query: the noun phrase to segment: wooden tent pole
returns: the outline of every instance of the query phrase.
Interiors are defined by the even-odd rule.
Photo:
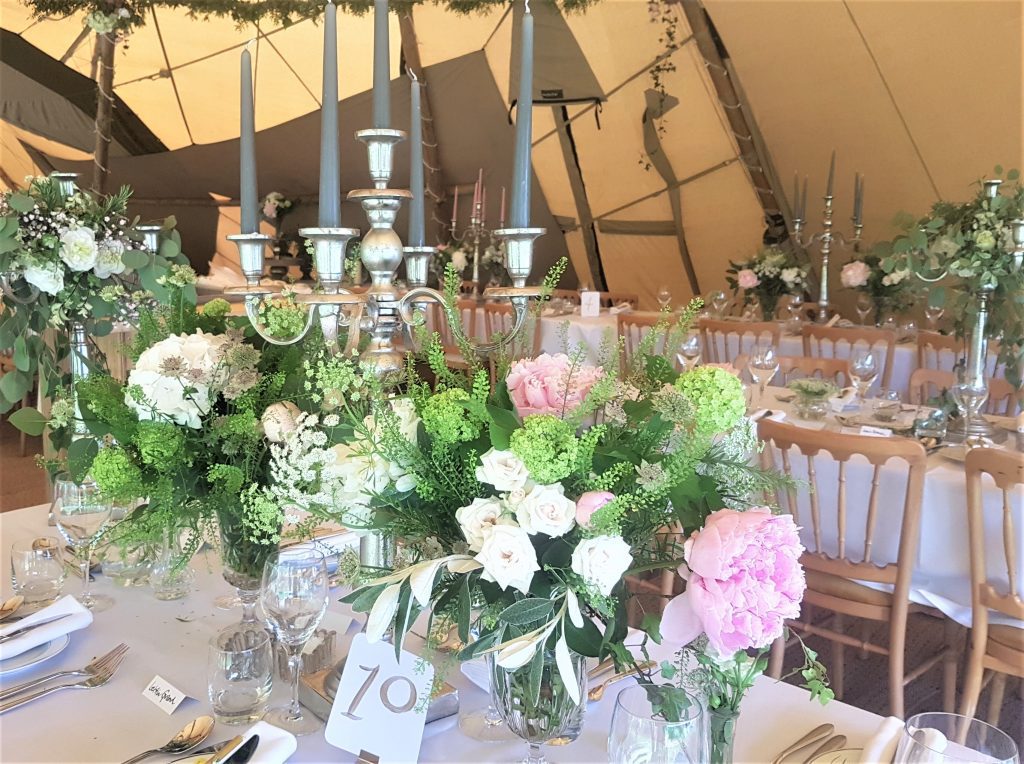
[[[114,97],[113,90],[114,68],[114,57],[116,46],[115,33],[98,34],[97,39],[98,54],[97,87],[97,106],[95,124],[94,171],[92,187],[96,193],[105,193],[109,172],[109,152],[111,137]]]
[[[402,53],[407,67],[413,71],[421,84],[421,107],[424,162],[426,166],[425,179],[425,195],[431,204],[425,205],[427,218],[434,223],[435,239],[439,244],[448,241],[447,216],[440,216],[437,211],[442,202],[446,201],[446,192],[437,136],[431,108],[431,93],[421,61],[413,18],[411,10],[399,15]]]

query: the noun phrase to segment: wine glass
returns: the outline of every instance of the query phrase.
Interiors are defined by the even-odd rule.
[[[858,315],[861,326],[867,325],[867,318],[873,309],[873,302],[870,296],[865,293],[860,293],[856,300],[855,309]]]
[[[760,300],[756,295],[752,295],[744,308],[742,316],[742,320],[747,321],[754,321],[759,320],[759,316],[761,309],[761,304]]]
[[[657,300],[662,310],[665,310],[671,304],[671,292],[666,286],[662,286],[657,293]]]
[[[694,333],[689,335],[680,345],[680,349],[676,356],[679,363],[684,373],[690,371],[699,364],[701,357],[701,347],[699,335]]]
[[[802,310],[804,302],[803,294],[792,294],[790,298],[787,308],[791,317],[795,319],[802,318]]]
[[[633,686],[621,691],[617,696],[608,739],[609,760],[617,762],[662,762],[674,764],[696,764],[710,760],[709,744],[703,710],[699,700],[683,690],[687,701],[683,706],[678,721],[668,721],[653,708],[645,686]]]
[[[270,709],[264,718],[269,722],[296,735],[310,734],[319,730],[322,724],[317,718],[303,713],[298,700],[298,684],[301,672],[301,655],[303,647],[319,626],[328,605],[328,573],[324,555],[317,550],[292,548],[275,552],[267,560],[264,566],[260,602],[277,639],[286,649],[291,677],[291,702],[287,705]]]
[[[928,329],[932,331],[937,331],[939,320],[944,316],[944,307],[935,305],[928,304],[925,309],[924,313],[928,325]]]
[[[863,404],[872,385],[879,372],[879,365],[875,352],[869,349],[858,349],[853,352],[850,359],[850,378],[857,392],[858,403]]]
[[[759,405],[764,396],[765,387],[778,371],[780,365],[778,352],[772,343],[759,341],[752,350],[748,362],[748,370],[753,380],[758,386],[758,397],[757,402]]]
[[[112,512],[112,504],[101,496],[99,486],[89,478],[80,483],[73,480],[69,474],[61,473],[55,480],[54,488],[55,498],[53,510],[58,529],[69,545],[75,550],[81,568],[83,586],[79,601],[86,608],[98,612],[108,609],[115,602],[110,596],[92,594],[89,570],[95,546],[106,527]]]
[[[721,319],[724,315],[725,310],[728,304],[728,298],[724,291],[719,290],[712,292],[709,296],[709,301],[712,309],[713,315],[716,319]]]
[[[909,764],[913,762],[928,762],[936,764],[956,764],[970,762],[990,762],[994,764],[1020,764],[1019,752],[1012,738],[1001,730],[982,721],[951,713],[921,713],[907,719],[893,760],[895,764]]]

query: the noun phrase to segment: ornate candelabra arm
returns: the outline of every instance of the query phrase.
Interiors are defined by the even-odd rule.
[[[317,307],[311,306],[307,313],[307,318],[303,329],[296,335],[285,338],[278,338],[271,334],[260,318],[259,313],[259,304],[264,294],[247,294],[245,300],[246,315],[256,332],[267,342],[274,345],[284,346],[293,344],[301,340],[309,331],[312,325],[314,316],[317,312]]]
[[[28,284],[30,292],[28,297],[19,297],[9,283],[10,274],[4,274],[0,276],[0,285],[5,299],[20,305],[25,305],[33,303],[38,299],[40,292],[35,286]]]

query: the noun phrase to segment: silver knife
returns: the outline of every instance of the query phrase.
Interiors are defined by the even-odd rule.
[[[23,626],[8,633],[0,636],[0,645],[25,634],[37,628],[63,619],[71,616],[71,613],[65,613],[45,618],[25,626]]]

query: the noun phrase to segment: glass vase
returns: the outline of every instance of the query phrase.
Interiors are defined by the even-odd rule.
[[[710,760],[711,764],[732,764],[734,755],[736,722],[739,715],[739,711],[726,708],[708,710]]]
[[[164,531],[160,549],[150,571],[149,582],[157,599],[167,601],[182,599],[188,595],[194,586],[195,572],[189,565],[189,558],[184,554],[179,529],[169,528]]]
[[[707,726],[700,701],[689,693],[685,693],[686,702],[681,704],[679,720],[669,722],[652,704],[646,686],[635,685],[621,691],[617,697],[608,740],[609,761],[651,764],[703,764],[709,757],[707,746]]]
[[[781,296],[760,296],[760,308],[762,320],[766,322],[773,322],[777,320],[776,316],[779,298]]]
[[[234,628],[243,630],[249,628],[263,630],[263,625],[256,616],[256,606],[259,596],[264,564],[268,558],[277,548],[277,544],[266,544],[256,543],[249,539],[241,522],[239,507],[237,512],[224,512],[219,515],[221,554],[223,569],[222,574],[224,578],[236,591],[236,595],[242,607],[242,619]]]
[[[584,656],[570,650],[570,660],[578,681],[580,702],[576,703],[570,695],[556,664],[554,650],[543,653],[538,695],[531,692],[531,673],[532,661],[517,669],[505,669],[498,665],[494,653],[489,654],[488,659],[490,669],[492,702],[511,731],[529,745],[527,757],[521,760],[524,764],[548,764],[540,747],[545,744],[564,745],[575,740],[581,734],[586,706],[587,675]]]

